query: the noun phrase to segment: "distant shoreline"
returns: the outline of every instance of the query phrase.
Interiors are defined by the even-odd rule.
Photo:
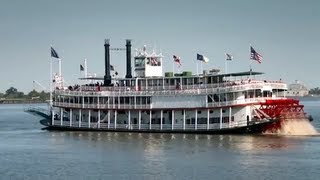
[[[0,104],[31,104],[42,103],[46,103],[47,101],[48,100],[42,101],[44,100],[33,100],[29,99],[31,100],[25,99],[0,99]]]

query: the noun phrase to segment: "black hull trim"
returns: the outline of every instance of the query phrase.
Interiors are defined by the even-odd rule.
[[[204,130],[206,129],[196,130],[158,130],[154,129],[150,130],[146,129],[140,130],[132,129],[134,130],[122,129],[113,129],[99,128],[101,129],[96,128],[74,127],[63,126],[57,125],[50,125],[50,122],[45,119],[40,121],[40,123],[47,127],[41,128],[44,130],[66,131],[96,131],[103,132],[101,131],[110,132],[126,132],[147,133],[176,133],[197,134],[261,134],[266,128],[266,126],[270,125],[277,122],[276,120],[273,120],[257,124],[253,124],[248,126],[231,128],[220,129]]]

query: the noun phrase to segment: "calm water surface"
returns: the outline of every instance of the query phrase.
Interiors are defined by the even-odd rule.
[[[23,112],[24,105],[0,105],[0,179],[108,179],[283,179],[310,179],[314,180],[320,178],[320,136],[299,136],[241,135],[201,135],[167,134],[118,133],[98,132],[51,132],[41,130],[40,119]],[[305,106],[305,110],[313,115],[314,119],[313,125],[320,130],[320,99],[314,100],[301,100]]]

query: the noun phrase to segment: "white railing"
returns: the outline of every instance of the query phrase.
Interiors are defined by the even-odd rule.
[[[167,95],[190,94],[204,94],[222,92],[231,92],[242,91],[252,89],[261,89],[265,86],[270,86],[274,89],[286,89],[286,84],[279,82],[273,82],[267,81],[269,82],[259,81],[252,81],[244,83],[234,82],[229,82],[217,84],[197,85],[185,85],[189,88],[184,88],[177,90],[176,88],[172,88],[172,86],[166,86],[162,89],[155,88],[153,89],[143,89],[139,91],[135,90],[135,88],[125,87],[101,87],[100,91],[96,91],[94,87],[92,90],[84,91],[59,90],[55,90],[55,94],[59,94],[73,96],[132,96],[147,95],[151,96],[160,95]]]
[[[69,103],[57,102],[53,102],[54,107],[55,106],[69,108],[73,108],[92,109],[117,109],[121,110],[121,109],[125,110],[130,109],[152,109],[152,104],[144,105],[133,105],[113,104],[79,104]],[[265,102],[266,98],[264,97],[259,97],[257,98],[251,98],[235,100],[230,101],[218,102],[213,102],[207,103],[207,107],[219,107],[237,105],[243,105],[255,103]],[[268,99],[285,99],[282,97],[268,97]],[[197,108],[202,108],[200,107],[194,107]]]
[[[230,128],[247,126],[247,122],[248,121],[245,120],[241,121],[237,121],[228,123],[224,123],[220,124],[220,123],[209,124],[209,129],[207,124],[185,124],[185,130],[204,130],[208,129],[209,130]],[[116,124],[116,128],[115,129],[115,124],[111,123],[108,126],[108,123],[100,123],[100,127],[97,122],[91,122],[89,128],[89,123],[87,122],[83,122],[82,120],[80,128],[104,129],[135,130],[139,130],[139,125],[137,124],[130,124],[132,125],[124,124]],[[140,130],[157,130],[161,130],[161,125],[159,124],[151,124],[151,129],[150,128],[150,124],[141,124],[140,126]],[[60,120],[54,120],[54,125],[59,126],[70,127],[70,122],[68,121],[62,121],[62,126]],[[162,126],[162,130],[172,130],[172,124],[163,124]],[[173,126],[173,130],[183,130],[183,124],[174,124]],[[73,121],[72,124],[71,128],[72,127],[78,128],[79,126],[79,122],[77,121]]]

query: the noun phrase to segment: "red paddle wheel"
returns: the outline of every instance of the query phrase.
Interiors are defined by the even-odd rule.
[[[306,119],[306,116],[303,109],[304,106],[299,104],[299,100],[289,99],[279,99],[275,100],[269,99],[271,100],[267,100],[264,102],[260,103],[260,107],[259,109],[261,118],[266,118],[275,120],[279,120],[274,123],[267,126],[266,125],[265,131],[273,132],[281,128],[281,124],[285,121],[289,121],[293,119],[297,120],[298,119]]]

